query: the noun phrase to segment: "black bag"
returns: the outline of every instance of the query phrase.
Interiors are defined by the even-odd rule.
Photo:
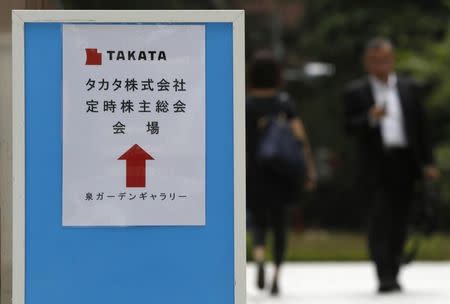
[[[296,138],[293,132],[289,121],[283,113],[264,118],[264,124],[258,148],[256,157],[259,164],[262,168],[282,178],[292,181],[296,181],[305,177],[306,168],[304,154],[304,147],[302,142]]]
[[[422,240],[426,237],[430,237],[437,229],[438,225],[437,206],[440,200],[440,194],[436,184],[428,181],[424,181],[420,190],[420,196],[413,207],[412,218],[409,234],[412,235],[410,242],[403,255],[402,264],[409,264],[415,259],[419,251]]]

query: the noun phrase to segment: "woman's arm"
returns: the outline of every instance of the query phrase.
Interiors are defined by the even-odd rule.
[[[317,175],[315,164],[310,144],[307,136],[306,131],[302,122],[300,118],[295,118],[291,120],[291,127],[295,136],[300,140],[301,140],[304,146],[304,152],[307,169],[307,174],[306,189],[310,190],[314,189],[316,185]]]

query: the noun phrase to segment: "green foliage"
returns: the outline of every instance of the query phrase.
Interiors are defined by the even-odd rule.
[[[403,51],[399,59],[399,64],[403,70],[407,71],[430,85],[432,89],[427,99],[427,106],[429,110],[432,124],[434,123],[436,148],[435,152],[437,162],[443,173],[442,181],[441,179],[443,195],[448,206],[450,199],[450,98],[450,71],[448,67],[450,66],[450,23],[444,23],[445,27],[445,31],[442,38],[426,44],[422,50],[414,52],[412,51]],[[446,1],[448,6],[450,1]]]
[[[318,231],[310,230],[303,233],[297,233],[291,232],[289,235],[287,257],[287,261],[365,261],[369,259],[367,249],[366,237],[363,233],[333,232],[322,230]],[[421,239],[417,260],[438,261],[450,260],[450,236],[447,234],[438,234],[430,238]],[[252,243],[251,234],[248,234],[247,241],[247,254],[248,260],[252,260],[251,241]],[[267,248],[267,254],[269,261],[271,258],[271,250],[272,242],[269,238],[269,244]]]
[[[305,18],[300,26],[297,41],[290,51],[300,55],[303,61],[322,61],[334,64],[336,68],[336,74],[328,79],[309,80],[301,84],[290,84],[289,89],[298,100],[301,114],[304,120],[316,152],[321,149],[326,149],[339,160],[331,180],[327,181],[327,194],[319,193],[318,197],[326,197],[327,201],[317,199],[305,202],[308,215],[319,218],[324,210],[329,210],[332,205],[344,206],[350,210],[358,210],[364,202],[351,201],[353,192],[355,165],[352,143],[343,133],[341,92],[348,82],[364,74],[361,59],[365,43],[371,38],[377,36],[385,36],[390,38],[396,47],[398,64],[397,68],[400,73],[407,74],[422,82],[427,90],[426,107],[429,112],[436,157],[438,165],[443,171],[442,185],[444,202],[441,207],[442,222],[448,230],[450,221],[450,71],[450,32],[449,16],[450,0],[440,1],[364,1],[305,0]],[[343,222],[352,221],[356,214],[349,214],[348,218],[342,218]]]

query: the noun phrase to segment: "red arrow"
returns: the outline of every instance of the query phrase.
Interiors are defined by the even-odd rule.
[[[139,146],[140,145],[135,144],[121,156],[117,160],[126,160],[126,187],[146,187],[146,160],[154,160],[154,158]]]

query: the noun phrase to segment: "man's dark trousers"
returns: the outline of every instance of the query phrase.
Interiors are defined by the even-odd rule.
[[[380,174],[371,192],[371,208],[369,224],[369,248],[372,260],[375,262],[378,276],[381,282],[395,282],[401,265],[401,261],[407,233],[407,223],[409,211],[412,201],[414,182],[413,156],[409,149],[405,148],[392,148],[384,151],[380,170]]]

